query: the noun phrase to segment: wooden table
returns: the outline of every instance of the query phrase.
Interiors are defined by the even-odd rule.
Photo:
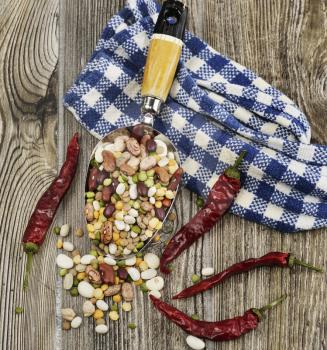
[[[0,349],[112,349],[173,350],[186,349],[185,334],[154,311],[146,297],[138,292],[133,313],[123,315],[118,323],[110,322],[110,332],[105,336],[94,335],[93,320],[86,320],[80,329],[68,332],[61,331],[59,309],[63,306],[81,310],[82,300],[61,292],[61,281],[55,268],[55,235],[50,233],[40,252],[34,259],[33,271],[29,291],[22,292],[22,276],[26,260],[20,242],[25,226],[37,200],[55,176],[63,161],[67,142],[75,130],[81,133],[82,153],[77,176],[56,217],[56,224],[70,223],[73,228],[82,226],[83,188],[89,153],[98,141],[84,130],[62,106],[62,96],[87,61],[107,20],[123,6],[123,0],[1,0],[0,5],[0,196],[1,200],[0,233],[0,268],[1,274],[0,297]],[[219,51],[252,69],[295,100],[307,115],[312,125],[314,142],[326,143],[327,75],[327,6],[325,0],[187,0],[191,16],[188,27]],[[207,341],[207,349],[279,349],[314,350],[327,349],[326,275],[321,275],[299,268],[293,271],[272,268],[259,270],[233,278],[222,286],[190,300],[174,303],[180,308],[208,320],[216,320],[234,316],[253,306],[260,306],[286,292],[289,296],[282,306],[275,308],[257,330],[234,342],[215,344]],[[228,214],[212,232],[182,255],[175,264],[177,272],[166,280],[165,296],[169,296],[190,282],[190,276],[205,266],[213,266],[218,271],[235,262],[253,256],[259,256],[271,250],[291,251],[316,264],[325,265],[327,248],[326,229],[292,235],[284,235],[265,227]],[[184,189],[178,201],[177,211],[181,222],[187,222],[196,211],[195,196]],[[85,251],[89,245],[88,238],[72,238]],[[138,326],[136,331],[127,330],[127,322],[135,321]],[[23,306],[25,311],[20,315],[15,315],[15,306]]]

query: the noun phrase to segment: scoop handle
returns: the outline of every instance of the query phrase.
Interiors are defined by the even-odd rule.
[[[173,83],[180,57],[182,52],[183,42],[182,40],[184,36],[188,11],[188,8],[181,2],[173,0],[168,0],[163,5],[158,18],[150,44],[145,69],[141,93],[143,98],[142,113],[159,114],[162,103],[166,102],[169,92]]]

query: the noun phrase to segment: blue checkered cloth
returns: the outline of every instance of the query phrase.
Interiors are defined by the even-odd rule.
[[[168,137],[178,148],[185,173],[183,185],[205,198],[222,171],[234,162],[239,153],[245,149],[248,153],[241,167],[243,186],[231,209],[233,213],[250,220],[265,224],[283,232],[292,232],[327,226],[327,146],[310,144],[310,127],[305,116],[291,100],[248,69],[218,53],[204,42],[187,31],[179,70],[168,100],[154,126]],[[109,21],[90,60],[74,84],[65,95],[65,105],[81,124],[99,139],[116,128],[134,124],[140,117],[141,96],[140,92],[148,46],[160,7],[154,0],[130,0],[125,8]]]

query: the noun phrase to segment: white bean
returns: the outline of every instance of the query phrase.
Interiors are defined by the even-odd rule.
[[[166,143],[161,140],[156,139],[153,141],[155,141],[157,145],[157,149],[156,151],[158,155],[162,157],[166,157],[168,152]]]
[[[155,194],[157,190],[156,187],[152,186],[154,187],[150,187],[148,191],[148,197],[153,197]]]
[[[61,226],[60,231],[60,235],[61,237],[65,237],[69,234],[70,226],[67,224],[65,224]]]
[[[64,242],[63,243],[63,249],[66,251],[71,252],[74,250],[74,246],[73,243],[66,241]]]
[[[97,300],[96,305],[98,308],[99,309],[103,311],[108,311],[109,307],[109,306],[105,301],[101,300]]]
[[[104,150],[104,145],[101,143],[97,148],[95,152],[95,159],[98,163],[102,163],[103,161],[102,151]]]
[[[78,291],[80,295],[86,298],[92,298],[94,293],[94,287],[89,283],[85,281],[81,281],[78,285]]]
[[[120,231],[123,231],[125,228],[125,222],[117,220],[116,219],[115,224],[116,228]]]
[[[154,269],[158,269],[158,268],[160,264],[160,260],[158,256],[152,253],[146,253],[144,257],[144,261],[148,264],[149,268]]]
[[[125,247],[123,251],[124,256],[125,255],[127,255],[131,254],[131,250],[126,247]]]
[[[125,192],[126,188],[124,184],[122,183],[121,183],[117,186],[116,191],[116,193],[119,195],[121,195]]]
[[[162,167],[166,167],[164,166],[168,165],[168,164],[169,161],[167,157],[163,157],[158,163],[159,166]]]
[[[136,256],[134,256],[130,258],[125,260],[126,267],[127,266],[134,266],[136,262]]]
[[[205,267],[207,268],[203,268],[201,272],[202,275],[205,276],[210,276],[214,274],[214,268],[212,267]]]
[[[82,256],[80,262],[80,263],[84,265],[88,265],[90,264],[92,260],[93,260],[97,258],[93,255],[89,254]]]
[[[157,298],[159,298],[157,299],[161,298],[161,293],[160,292],[156,290],[153,290],[149,292],[148,295],[152,295]]]
[[[125,223],[125,231],[128,232],[132,229],[131,228],[129,224]]]
[[[91,301],[87,300],[83,305],[83,313],[85,317],[87,317],[92,316],[95,311],[95,307],[93,303]]]
[[[157,271],[155,269],[151,269],[151,268],[146,270],[141,273],[141,278],[145,280],[149,280],[157,276]]]
[[[134,282],[135,281],[136,281],[140,279],[140,274],[139,270],[133,267],[131,267],[127,269],[128,273]]]
[[[138,195],[137,189],[137,185],[136,184],[132,184],[129,189],[129,194],[131,199],[133,200],[137,199]]]
[[[201,350],[205,348],[205,343],[200,339],[191,335],[189,335],[188,337],[187,335],[186,341],[189,347],[193,349],[194,350]]]
[[[98,325],[95,327],[95,331],[100,334],[104,334],[108,332],[109,329],[107,325],[106,325],[100,324],[102,325]]]
[[[59,254],[56,259],[56,263],[58,266],[59,267],[65,269],[69,269],[73,268],[74,264],[73,260],[71,258],[64,254]]]
[[[116,253],[117,249],[117,245],[115,243],[111,243],[110,245],[109,243],[109,252],[112,256],[113,255]]]
[[[175,159],[174,153],[172,152],[168,152],[168,156],[167,154],[168,159],[172,160]]]
[[[69,273],[65,275],[63,283],[63,288],[66,290],[70,290],[72,288],[73,284],[73,278],[74,278],[72,274],[70,273]]]
[[[135,217],[128,215],[127,214],[124,218],[125,223],[130,224],[134,224],[136,221]]]
[[[104,258],[104,262],[109,265],[114,266],[116,265],[116,260],[112,257],[109,255],[108,255]]]
[[[93,201],[93,206],[94,210],[99,211],[100,209],[100,205],[99,201]]]
[[[139,215],[137,210],[133,208],[129,210],[128,214],[133,217],[137,218]]]
[[[79,328],[82,323],[82,318],[79,316],[75,317],[71,322],[71,328],[75,328],[73,329]]]
[[[158,276],[146,281],[146,285],[149,290],[155,290],[159,291],[163,289],[164,285],[164,281],[162,277],[160,276]]]

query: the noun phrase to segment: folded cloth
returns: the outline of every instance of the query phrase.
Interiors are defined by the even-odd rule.
[[[187,31],[179,69],[168,100],[161,113],[155,120],[154,127],[167,136],[176,145],[185,171],[184,185],[201,196],[206,196],[222,171],[233,162],[244,148],[248,153],[241,167],[243,186],[231,209],[233,213],[250,220],[265,224],[284,232],[290,232],[327,226],[327,146],[310,144],[310,127],[305,116],[291,100],[248,69],[218,53],[204,42]],[[149,42],[160,7],[154,0],[129,0],[126,7],[109,21],[90,60],[72,87],[65,95],[65,105],[92,134],[100,138],[118,127],[128,126],[140,119],[141,98],[140,91]]]

